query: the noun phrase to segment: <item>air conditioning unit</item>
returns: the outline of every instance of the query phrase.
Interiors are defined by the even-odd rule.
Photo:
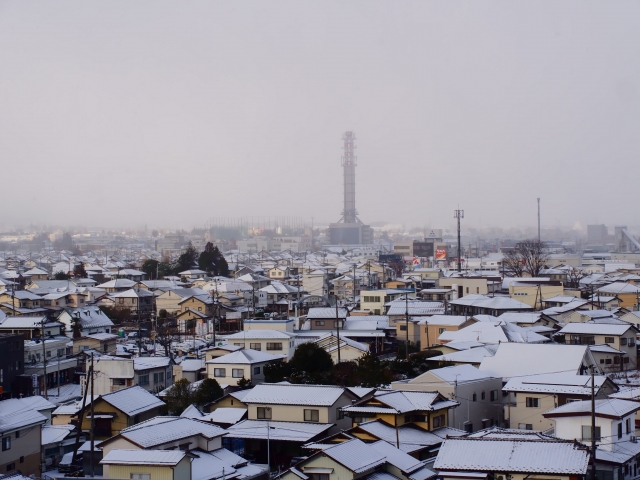
[[[638,439],[638,437],[634,435],[630,436],[630,441],[633,443],[637,443]]]

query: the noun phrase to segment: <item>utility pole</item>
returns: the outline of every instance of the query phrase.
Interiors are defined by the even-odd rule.
[[[47,376],[47,371],[46,366],[47,360],[46,356],[45,335],[45,327],[46,317],[42,319],[41,333],[41,337],[43,349],[43,373],[44,395],[45,399],[48,399]]]
[[[355,309],[356,301],[356,267],[357,265],[354,261],[353,270],[353,299],[354,307]]]
[[[591,458],[592,468],[590,474],[591,480],[596,480],[596,428],[595,405],[595,367],[591,365],[591,434]]]
[[[408,303],[408,293],[406,293],[405,296],[405,310],[406,332],[406,338],[405,355],[405,359],[408,360],[409,356],[409,324]]]
[[[339,330],[340,332],[340,321],[339,314],[338,299],[336,296],[336,301],[335,305],[336,311],[336,323],[337,341],[337,345],[338,363],[342,362],[341,361],[340,342]]]
[[[461,218],[464,218],[464,210],[459,209],[454,211],[454,216],[457,220],[457,271],[461,273]]]
[[[540,199],[538,196],[537,200],[538,216],[537,214],[538,226],[538,243],[539,245],[541,241],[540,224]]]
[[[91,453],[90,462],[90,477],[94,478],[94,449],[95,437],[94,432],[95,428],[94,399],[94,355],[92,351],[91,355],[90,378],[90,386],[91,397],[90,412],[91,416],[90,443],[90,449]],[[81,433],[79,431],[78,435]],[[81,430],[81,424],[80,427]]]

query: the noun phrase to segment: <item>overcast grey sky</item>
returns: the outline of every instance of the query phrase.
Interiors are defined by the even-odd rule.
[[[296,215],[327,222],[338,220],[342,205],[341,134],[353,129],[358,137],[357,204],[361,219],[437,227],[452,225],[452,211],[459,203],[470,226],[534,225],[537,195],[543,198],[543,227],[594,222],[640,224],[637,212],[638,158],[640,143],[640,1],[467,1],[188,1],[103,1],[0,1],[0,158],[2,162],[2,225],[15,221],[100,225],[194,226],[213,216],[260,215]]]

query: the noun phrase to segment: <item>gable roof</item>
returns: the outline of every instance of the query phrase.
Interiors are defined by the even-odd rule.
[[[276,355],[252,349],[243,349],[228,354],[213,358],[205,363],[210,364],[245,364],[249,365],[253,364],[279,360],[286,357],[286,355]]]
[[[101,399],[129,416],[131,416],[159,407],[164,405],[164,402],[146,390],[139,386],[133,386],[103,395]]]
[[[124,438],[143,448],[149,448],[192,436],[200,435],[208,439],[219,437],[226,434],[225,430],[213,424],[186,417],[156,417],[146,422],[143,422],[128,428],[122,431],[119,436]],[[113,439],[119,437],[117,436],[103,442],[103,444]]]
[[[165,466],[175,466],[186,456],[186,452],[179,450],[136,450],[112,449],[100,462],[101,464],[112,465],[142,465]]]
[[[625,416],[640,410],[640,403],[633,401],[616,398],[609,398],[605,399],[595,399],[595,416],[600,417],[614,419],[621,419]],[[591,415],[591,400],[578,401],[571,402],[551,410],[542,414],[546,418],[550,418],[572,416],[580,416]]]
[[[341,387],[318,385],[295,385],[279,383],[277,384],[261,384],[256,386],[247,393],[242,400],[246,404],[253,404],[257,403],[264,404],[299,405],[322,406],[332,406],[346,390]],[[348,395],[354,395],[349,392]]]
[[[578,375],[568,372],[566,373],[544,374],[511,378],[503,388],[503,391],[524,392],[529,392],[563,394],[574,394],[586,396],[591,395],[591,375]],[[608,381],[614,385],[606,376],[593,376],[596,393]]]
[[[538,473],[586,475],[589,458],[587,449],[572,441],[535,441],[500,439],[468,438],[446,439],[440,448],[433,467],[438,470],[446,470],[480,472]]]

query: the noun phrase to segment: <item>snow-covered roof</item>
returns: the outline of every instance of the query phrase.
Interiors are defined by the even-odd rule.
[[[503,391],[547,393],[552,394],[571,394],[587,396],[591,394],[591,375],[576,375],[573,373],[556,373],[554,374],[546,374],[517,377],[511,378],[503,388]],[[607,379],[607,376],[594,376],[595,386],[597,392]]]
[[[435,315],[426,319],[422,319],[418,322],[421,324],[425,324],[440,326],[458,326],[468,321],[474,319],[469,317],[456,315]]]
[[[278,440],[300,442],[307,442],[321,434],[327,432],[334,424],[312,423],[271,421],[253,420],[245,420],[241,422],[231,426],[227,429],[228,437],[233,438],[256,439],[266,440],[268,436],[270,440]]]
[[[599,335],[610,335],[617,336],[625,334],[630,329],[635,329],[634,325],[629,323],[621,324],[595,323],[586,323],[572,322],[564,326],[558,333],[559,335],[566,334],[576,334]]]
[[[101,399],[108,403],[129,416],[132,416],[164,405],[164,402],[140,386],[133,386],[103,395]]]
[[[206,415],[199,420],[208,421],[213,423],[234,424],[238,423],[247,413],[247,408],[241,408],[221,407]]]
[[[140,371],[158,368],[168,367],[171,363],[171,357],[159,357],[136,357],[133,359],[134,369],[136,371]]]
[[[223,337],[228,340],[260,339],[280,339],[287,340],[295,336],[295,334],[282,331],[274,330],[259,330],[247,330],[243,331]]]
[[[75,427],[72,425],[52,425],[50,426],[43,426],[41,433],[41,445],[43,446],[61,442],[68,436]]]
[[[515,324],[501,321],[489,321],[485,322],[478,322],[456,331],[444,331],[438,338],[439,341],[476,341],[487,344],[495,344],[508,342],[529,343],[536,343],[549,342],[548,338],[536,333],[522,328]]]
[[[309,309],[307,316],[308,319],[336,319],[336,309],[331,307],[313,307]],[[337,311],[338,318],[343,319],[347,318],[347,308],[338,308],[338,313]]]
[[[185,456],[187,452],[180,450],[135,450],[113,449],[100,461],[101,464],[112,465],[142,465],[165,466],[176,466]]]
[[[444,313],[444,302],[435,302],[412,300],[405,302],[405,300],[395,300],[389,303],[389,309],[386,314],[389,316],[394,316],[405,315],[407,312],[411,316],[439,315]]]
[[[433,467],[439,471],[446,470],[482,472],[537,473],[575,475],[586,475],[589,456],[587,449],[572,441],[533,441],[466,438],[446,439],[440,448]]]
[[[286,355],[276,355],[252,349],[244,349],[221,356],[213,358],[205,363],[210,364],[244,364],[248,365],[279,360],[286,357]]]
[[[454,352],[432,357],[425,359],[428,361],[435,361],[439,362],[444,361],[456,363],[475,364],[480,364],[484,358],[494,356],[498,346],[496,345],[482,345],[484,346],[475,347],[468,349]]]
[[[471,294],[449,302],[451,305],[468,306],[496,310],[533,310],[533,307],[522,302],[506,297],[491,297],[480,294]]]
[[[480,365],[480,370],[494,377],[510,378],[516,376],[531,375],[547,373],[571,372],[576,374],[580,373],[581,368],[588,366],[583,364],[585,357],[595,363],[587,345],[540,344],[522,343],[501,343],[495,355],[484,357]]]
[[[451,384],[458,383],[458,384],[491,378],[489,375],[468,364],[462,364],[464,365],[451,366],[432,370],[425,372],[436,376],[446,382]],[[408,383],[421,383],[420,380],[425,374],[423,374],[409,381]]]
[[[192,436],[200,435],[208,439],[222,436],[226,433],[223,429],[210,423],[200,421],[195,419],[182,417],[156,417],[146,422],[143,422],[123,430],[120,435],[130,441],[144,448],[149,448]]]
[[[622,282],[615,282],[603,286],[597,289],[597,293],[598,292],[617,295],[618,294],[636,294],[640,293],[640,287],[637,286],[630,283]]]
[[[640,403],[633,401],[616,398],[610,398],[606,399],[595,399],[595,416],[600,417],[616,419],[620,419],[636,411],[640,410]],[[571,416],[578,414],[591,415],[591,400],[578,401],[571,402],[551,410],[542,415],[548,418]]]
[[[265,383],[256,386],[245,395],[242,401],[247,404],[257,404],[298,405],[321,406],[332,406],[346,390],[341,387],[318,385],[296,385],[279,383],[275,384],[269,384]]]
[[[334,445],[323,450],[323,453],[355,473],[360,473],[365,472],[385,463],[386,459],[386,455],[358,439],[354,439]]]
[[[180,417],[194,419],[192,418],[197,418],[201,419],[203,416],[202,412],[194,405],[192,404],[187,407],[180,415]]]

